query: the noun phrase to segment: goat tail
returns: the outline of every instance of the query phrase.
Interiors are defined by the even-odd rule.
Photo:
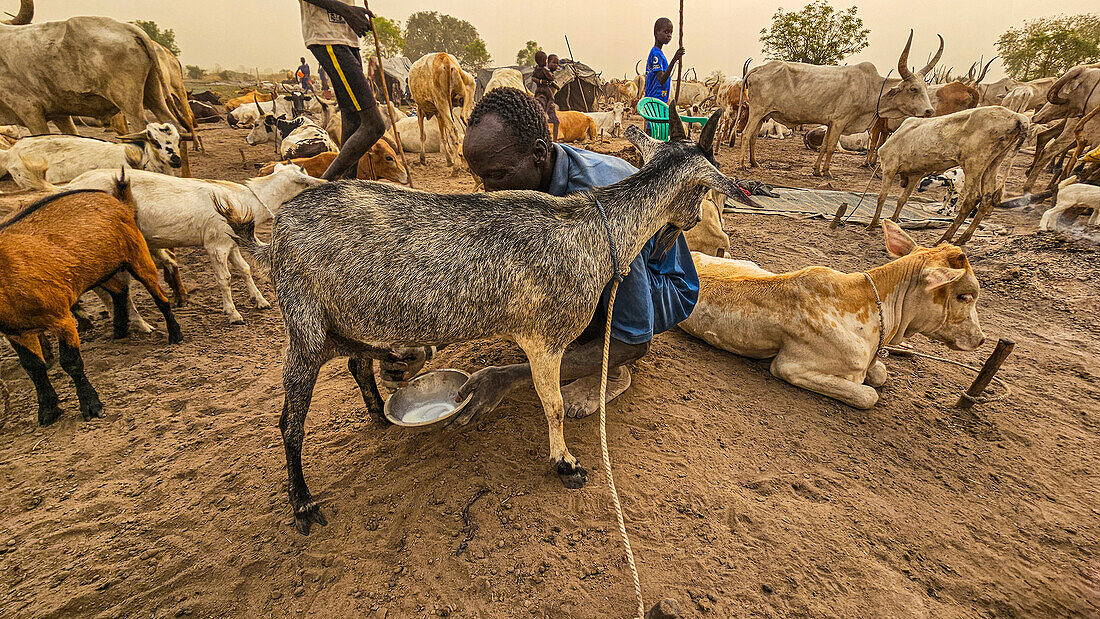
[[[129,179],[126,175],[126,166],[120,166],[120,175],[114,179],[115,183],[114,192],[114,196],[121,202],[132,208],[135,206],[134,196],[131,190],[131,183]]]
[[[15,154],[21,164],[13,167],[9,158],[8,171],[15,182],[25,189],[54,192],[60,191],[60,188],[48,182],[45,178],[49,165],[45,159],[37,157],[25,157],[20,154]]]
[[[259,241],[255,234],[255,221],[251,210],[239,208],[230,196],[220,196],[216,192],[213,196],[213,203],[215,211],[226,220],[239,247],[253,256],[256,261],[266,270],[270,271],[269,245]]]

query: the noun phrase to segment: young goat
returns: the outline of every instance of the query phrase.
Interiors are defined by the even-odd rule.
[[[561,198],[534,191],[507,191],[461,195],[431,194],[379,183],[343,180],[310,190],[287,202],[275,217],[270,245],[256,241],[252,217],[228,204],[219,208],[237,234],[241,247],[254,255],[273,280],[289,340],[284,362],[285,403],[280,421],[288,465],[290,499],[298,529],[307,534],[312,523],[326,524],[304,481],[301,459],[305,420],[321,365],[337,356],[351,356],[350,366],[370,411],[382,407],[373,379],[374,360],[388,354],[388,346],[434,345],[505,336],[517,342],[530,361],[534,385],[543,405],[549,429],[549,460],[566,487],[582,487],[586,473],[566,447],[563,435],[563,401],[559,386],[560,362],[565,349],[589,324],[616,264],[627,265],[660,229],[658,247],[667,250],[681,232],[700,221],[700,202],[707,187],[752,202],[714,166],[712,144],[717,115],[702,132],[698,144],[687,141],[678,116],[673,116],[669,143],[655,141],[631,126],[626,135],[640,148],[647,163],[638,173],[614,185]]]
[[[247,263],[242,257],[225,220],[215,212],[213,198],[218,197],[242,204],[258,222],[270,221],[272,215],[283,203],[304,189],[325,182],[309,176],[297,165],[278,164],[271,175],[246,180],[243,185],[226,181],[180,178],[135,170],[131,175],[132,190],[136,198],[136,213],[142,233],[152,248],[205,247],[217,284],[222,293],[223,310],[233,324],[244,324],[243,319],[234,304],[230,284],[229,260],[242,273],[251,298],[261,310],[271,306],[256,286]],[[114,181],[109,170],[95,170],[79,176],[68,187],[99,189],[109,188]]]
[[[36,190],[57,190],[52,184],[68,182],[86,171],[103,168],[114,170],[123,167],[165,173],[178,173],[181,163],[179,142],[181,136],[174,125],[151,123],[142,132],[120,137],[125,142],[120,144],[97,139],[65,134],[33,136],[21,139],[8,150],[0,150],[0,173],[6,170],[21,188]]]
[[[4,284],[0,289],[0,330],[10,341],[37,391],[39,425],[49,425],[61,416],[57,395],[49,380],[39,337],[44,331],[54,334],[59,341],[60,363],[75,383],[81,413],[85,421],[98,416],[103,408],[97,393],[85,376],[76,324],[70,309],[85,291],[107,280],[106,286],[110,286],[115,314],[114,337],[119,338],[128,335],[128,288],[112,286],[112,276],[122,270],[131,273],[146,287],[166,320],[169,343],[181,343],[182,336],[166,295],[157,282],[157,273],[147,246],[135,222],[133,198],[123,170],[123,176],[115,181],[114,194],[90,190],[75,190],[52,195],[35,202],[0,225],[0,268]]]

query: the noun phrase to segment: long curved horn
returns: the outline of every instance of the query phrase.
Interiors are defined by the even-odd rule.
[[[967,77],[965,78],[964,83],[970,83],[974,81],[974,72],[976,69],[978,62],[974,62],[968,70]]]
[[[939,41],[939,49],[929,63],[918,72],[923,75],[932,69],[941,58],[944,48],[944,40],[941,35],[937,34]]]
[[[1046,96],[1047,101],[1054,105],[1065,105],[1069,103],[1069,100],[1059,96],[1060,89],[1070,80],[1076,77],[1080,70],[1080,68],[1075,67],[1059,78],[1048,90]]]
[[[705,124],[701,132],[698,140],[698,144],[705,154],[709,156],[713,156],[713,147],[714,139],[723,111],[719,109],[712,114]]]
[[[641,60],[638,60],[636,63],[636,76],[640,76],[641,75],[638,67],[640,66]]]
[[[681,141],[687,139],[686,132],[679,115],[676,110],[676,104],[674,101],[669,107],[669,141]]]
[[[899,76],[904,80],[906,80],[912,77],[912,72],[907,66],[909,54],[913,37],[913,30],[911,29],[907,42],[899,58],[898,65]]]
[[[986,75],[988,69],[992,62],[1000,56],[994,56],[983,68],[980,74],[975,81],[975,85],[980,83]]]
[[[747,75],[748,69],[749,66],[752,60],[751,56],[745,62],[743,66],[743,73],[742,75],[744,80]]]
[[[9,21],[1,22],[10,25],[23,25],[30,24],[34,15],[34,7],[33,0],[21,0],[19,12]]]

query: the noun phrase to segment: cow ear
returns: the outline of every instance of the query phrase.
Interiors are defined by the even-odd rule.
[[[930,292],[961,279],[966,273],[966,269],[958,269],[939,266],[926,268],[922,274],[925,284],[925,290]]]
[[[891,257],[899,258],[908,255],[913,251],[919,247],[915,240],[910,236],[896,223],[891,220],[887,219],[882,222],[886,248]]]

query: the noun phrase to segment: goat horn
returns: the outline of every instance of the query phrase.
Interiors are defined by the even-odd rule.
[[[995,60],[1000,56],[995,56],[987,63],[986,63],[980,74],[976,79],[975,84],[979,83],[983,80],[986,75],[987,70],[994,60]]]
[[[699,136],[698,145],[707,156],[713,156],[713,145],[714,137],[723,113],[721,108],[713,113],[705,124]]]
[[[1048,89],[1046,97],[1047,101],[1054,105],[1065,105],[1069,103],[1068,99],[1062,98],[1059,94],[1060,89],[1070,80],[1076,77],[1079,72],[1076,67],[1063,75]]]
[[[30,24],[34,15],[34,7],[33,0],[21,0],[19,12],[10,20],[5,22],[0,22],[10,25],[23,25]]]
[[[907,66],[909,54],[913,37],[913,30],[911,29],[907,42],[899,58],[898,65],[899,76],[904,80],[908,79],[912,76],[912,72]]]
[[[674,101],[669,107],[669,141],[681,141],[687,139],[686,132],[679,115],[676,110],[676,102]]]
[[[944,40],[941,35],[937,34],[939,41],[939,47],[936,53],[929,63],[918,72],[923,75],[933,68],[940,59],[944,49]]]

